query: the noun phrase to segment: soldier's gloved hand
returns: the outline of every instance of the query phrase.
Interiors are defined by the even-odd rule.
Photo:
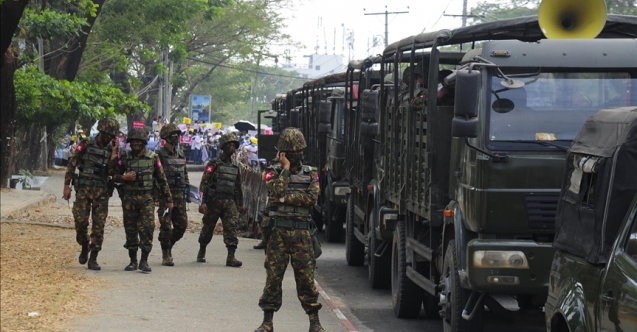
[[[174,206],[172,202],[168,203],[166,203],[166,206],[169,210],[169,212],[172,211]]]
[[[112,141],[113,146],[112,149],[112,155],[116,155],[118,153],[119,145],[119,140],[116,136]]]
[[[132,171],[131,172],[125,173],[122,177],[123,180],[126,181],[135,181],[136,177],[136,173]]]
[[[245,206],[239,206],[237,209],[239,214],[243,214],[247,211],[246,210]]]
[[[206,213],[207,209],[207,207],[205,203],[204,203],[199,206],[199,213],[204,214]]]
[[[64,185],[63,194],[63,199],[68,200],[70,199],[71,195],[71,190],[69,185]]]

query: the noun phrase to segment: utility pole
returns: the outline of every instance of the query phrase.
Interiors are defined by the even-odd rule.
[[[467,18],[484,18],[484,16],[482,15],[478,15],[468,14],[467,11],[467,0],[463,0],[463,11],[462,15],[452,14],[443,14],[444,16],[455,17],[462,17],[462,27],[465,27],[467,23]]]
[[[388,15],[391,14],[404,14],[409,13],[409,11],[395,12],[390,12],[389,13],[387,9],[383,12],[373,13],[366,13],[363,15],[385,15],[385,34],[384,38],[385,38],[384,46],[387,47],[388,45]]]
[[[254,116],[256,104],[256,92],[258,80],[258,74],[259,66],[261,58],[259,56],[257,59],[255,74],[255,78],[253,83],[252,92],[252,103],[250,117],[250,121],[254,123]]]
[[[158,92],[157,97],[158,95],[157,108],[157,116],[162,115],[163,115],[164,111],[163,101],[164,89],[164,83],[163,74],[158,80]],[[160,57],[162,62],[164,61],[163,56],[164,54],[162,50]]]
[[[41,143],[41,167],[44,172],[48,170],[48,158],[47,136],[46,125],[42,127],[42,134],[43,136],[40,141]],[[44,72],[44,62],[43,57],[44,53],[43,46],[43,42],[42,38],[38,38],[39,65],[39,70]]]
[[[171,80],[173,69],[173,63],[169,59],[168,55],[168,51],[165,51],[165,62],[167,69],[168,69],[164,75],[164,103],[163,118],[170,122],[171,114],[171,107],[172,87]]]

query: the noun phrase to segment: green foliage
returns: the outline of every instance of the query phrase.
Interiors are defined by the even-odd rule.
[[[26,189],[31,188],[31,181],[35,180],[35,177],[30,170],[21,169],[20,168],[19,173],[20,176],[18,181],[21,185],[23,189]]]
[[[88,25],[85,18],[76,16],[75,14],[63,13],[51,10],[47,8],[41,11],[37,11],[30,8],[26,8],[19,24],[20,31],[28,37],[48,39],[63,37],[72,34],[79,35],[83,26]]]
[[[144,111],[148,109],[148,105],[139,101],[135,95],[126,94],[112,84],[104,83],[91,84],[81,81],[70,82],[65,80],[58,80],[37,70],[36,66],[29,65],[16,71],[15,76],[16,95],[18,106],[16,117],[17,125],[24,127],[34,123],[40,125],[63,125],[74,119],[81,119],[96,120],[105,116],[125,113],[127,108],[131,111]]]

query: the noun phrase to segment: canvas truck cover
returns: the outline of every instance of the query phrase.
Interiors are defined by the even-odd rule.
[[[593,264],[602,264],[607,262],[612,246],[632,200],[637,192],[637,106],[599,110],[589,118],[572,144],[568,152],[566,170],[557,211],[555,240],[552,246],[583,258]]]

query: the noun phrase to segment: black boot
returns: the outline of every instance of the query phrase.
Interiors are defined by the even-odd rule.
[[[89,251],[89,245],[88,243],[83,245],[82,246],[81,252],[78,258],[78,262],[83,265],[87,263]]]
[[[97,262],[96,259],[98,255],[98,251],[91,251],[89,260],[88,261],[88,269],[97,271],[101,270],[101,268]]]
[[[320,323],[318,314],[318,310],[308,314],[310,321],[310,323],[309,332],[327,332],[322,327]]]
[[[204,263],[206,262],[205,253],[206,255],[206,245],[201,244],[200,247],[197,257],[197,262]]]
[[[129,249],[130,264],[125,267],[125,271],[133,271],[137,270],[138,266],[137,255],[137,249]]]
[[[261,242],[254,246],[253,245],[253,249],[265,249],[266,247],[266,243],[264,239],[262,239]]]
[[[174,263],[171,256],[169,246],[163,246],[162,244],[162,265],[165,266],[174,266]]]
[[[142,250],[142,253],[141,258],[139,264],[139,269],[144,272],[151,272],[152,270],[147,261],[149,253],[150,252]]]
[[[269,310],[265,310],[267,311],[264,311],[264,319],[262,323],[254,332],[273,332],[273,317],[274,311]]]
[[[242,262],[236,259],[234,255],[236,250],[236,247],[228,247],[228,254],[226,262],[226,266],[237,267],[238,267],[242,266]]]

